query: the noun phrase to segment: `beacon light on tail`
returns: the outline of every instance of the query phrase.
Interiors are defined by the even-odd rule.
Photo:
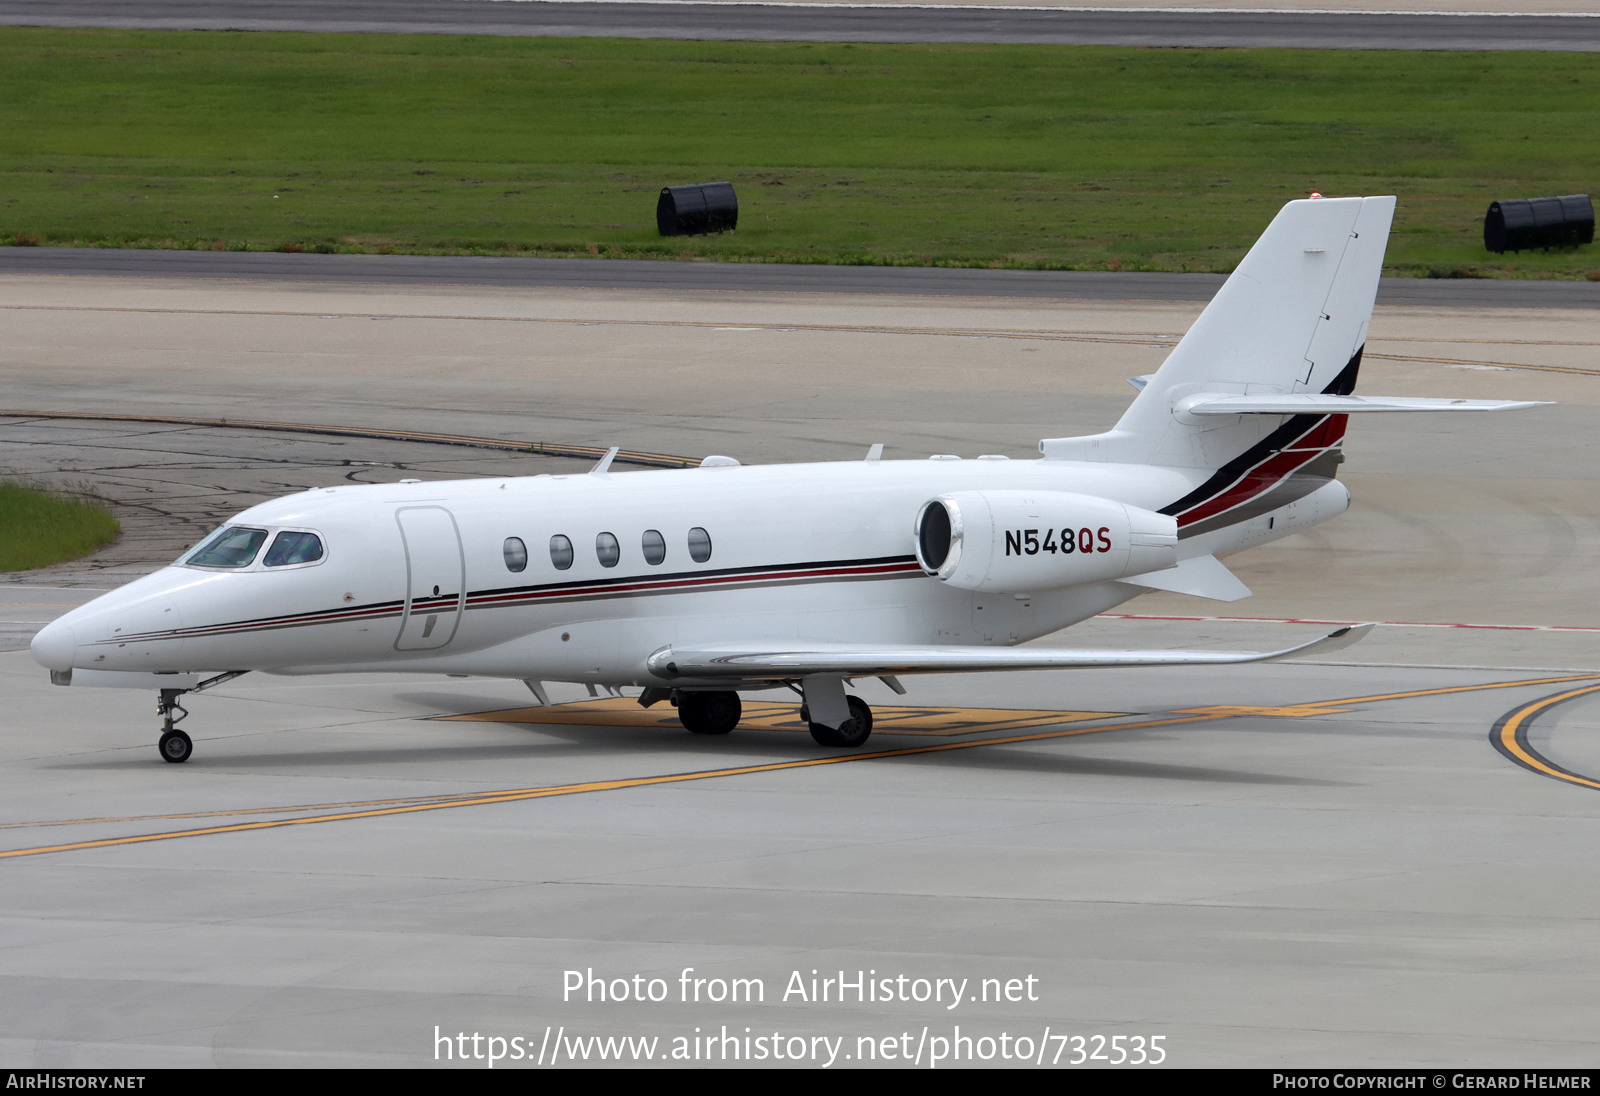
[[[1156,588],[1231,602],[1249,593],[1219,557],[1292,534],[1345,511],[1350,495],[1336,477],[1349,414],[1488,411],[1530,406],[1527,402],[1354,396],[1394,204],[1392,197],[1298,200],[1285,206],[1157,372],[1134,381],[1140,392],[1115,427],[1100,435],[1042,440],[1040,460],[881,460],[878,445],[861,461],[749,467],[719,457],[696,469],[613,473],[606,458],[589,475],[321,488],[250,508],[172,566],[76,609],[39,632],[32,650],[57,683],[156,689],[160,698],[162,758],[178,763],[191,755],[179,699],[251,671],[285,675],[399,671],[521,679],[543,704],[548,680],[639,691],[640,704],[673,703],[688,731],[716,735],[735,729],[748,691],[792,691],[819,744],[855,748],[871,734],[871,707],[846,687],[874,678],[900,693],[904,675],[1025,669],[1230,664],[1325,652],[1359,640],[1366,628],[1349,628],[1279,651],[1103,650],[1022,646]]]

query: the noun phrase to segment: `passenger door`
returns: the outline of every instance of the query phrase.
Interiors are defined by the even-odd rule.
[[[440,648],[450,643],[458,627],[464,599],[464,560],[459,532],[451,512],[438,505],[401,508],[396,516],[405,549],[407,564],[407,592],[405,609],[395,648],[399,650],[420,650]]]

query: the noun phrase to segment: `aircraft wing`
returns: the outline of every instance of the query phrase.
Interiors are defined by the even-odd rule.
[[[864,644],[784,643],[717,646],[671,645],[654,652],[647,660],[649,670],[660,677],[792,679],[814,674],[858,676],[1049,669],[1234,664],[1326,653],[1347,647],[1365,637],[1374,625],[1346,626],[1318,639],[1276,651],[1139,650],[917,645],[877,646]]]

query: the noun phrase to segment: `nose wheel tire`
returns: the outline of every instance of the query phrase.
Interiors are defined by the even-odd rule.
[[[742,704],[736,691],[683,691],[677,698],[678,717],[683,726],[692,733],[707,735],[720,735],[729,733],[737,726],[742,716]]]
[[[852,716],[836,729],[813,722],[809,723],[810,735],[821,746],[854,748],[863,745],[871,734],[872,726],[872,714],[869,706],[857,696],[851,695],[846,698]],[[802,709],[803,717],[809,713]]]
[[[192,742],[187,734],[179,730],[171,730],[162,734],[159,740],[158,749],[163,760],[169,763],[181,763],[187,761],[192,752]]]

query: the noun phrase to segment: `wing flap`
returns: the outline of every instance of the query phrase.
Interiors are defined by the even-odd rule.
[[[1224,651],[1138,650],[910,645],[896,647],[850,644],[777,645],[763,649],[760,644],[722,647],[668,646],[657,651],[647,659],[648,670],[662,678],[792,679],[814,674],[837,674],[843,676],[875,676],[921,673],[989,672],[1019,670],[1237,664],[1327,653],[1352,645],[1371,631],[1372,624],[1346,626],[1317,639],[1276,651]]]

